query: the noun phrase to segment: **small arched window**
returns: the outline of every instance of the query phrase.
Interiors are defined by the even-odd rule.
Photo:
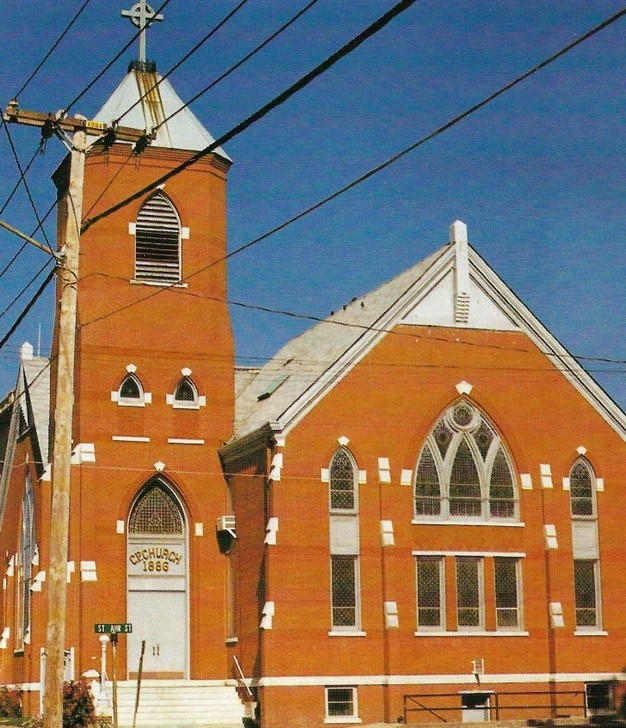
[[[153,194],[148,197],[140,209],[135,225],[135,280],[144,282],[171,285],[181,281],[181,225],[179,216],[169,197],[159,189]]]
[[[516,487],[512,468],[504,444],[494,428],[483,414],[467,401],[461,400],[446,411],[433,428],[422,448],[416,469],[414,490],[416,518],[513,519],[517,517]]]
[[[144,391],[139,379],[135,374],[129,373],[121,382],[118,393],[118,403],[123,405],[142,406],[145,401]]]
[[[194,383],[188,376],[184,376],[178,383],[174,391],[173,402],[175,407],[197,407],[199,403],[198,391]]]
[[[351,456],[346,449],[342,448],[334,454],[331,462],[329,471],[330,493],[330,507],[331,511],[357,511],[356,469],[353,460]]]
[[[578,458],[572,466],[570,473],[570,494],[571,510],[572,516],[595,516],[595,476],[590,464],[583,458]]]

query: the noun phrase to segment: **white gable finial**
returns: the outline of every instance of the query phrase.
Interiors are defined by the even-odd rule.
[[[450,227],[450,243],[454,245],[455,257],[454,267],[455,271],[455,321],[458,323],[469,323],[470,296],[469,262],[468,253],[468,240],[467,227],[461,220],[456,220]]]
[[[33,359],[34,350],[32,345],[28,342],[24,342],[20,348],[20,360],[24,361],[25,360],[29,360]]]
[[[467,244],[468,240],[467,225],[460,220],[456,220],[449,228],[450,236],[450,242],[458,244]]]

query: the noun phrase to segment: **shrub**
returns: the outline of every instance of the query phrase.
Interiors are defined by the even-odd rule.
[[[63,695],[63,728],[85,728],[95,722],[95,711],[93,699],[88,683],[84,680],[64,682]]]
[[[20,690],[8,688],[7,686],[0,686],[0,717],[4,717],[13,718],[22,716],[22,693]]]

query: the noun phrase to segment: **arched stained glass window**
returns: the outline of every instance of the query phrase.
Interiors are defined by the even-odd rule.
[[[415,512],[419,515],[439,515],[441,507],[440,495],[440,479],[435,460],[427,443],[422,453],[417,470],[415,482]]]
[[[514,504],[515,490],[511,470],[502,446],[500,446],[494,459],[490,478],[489,493],[490,515],[493,517],[512,517],[514,514]]]
[[[348,510],[355,511],[357,506],[355,468],[352,458],[346,450],[342,448],[335,453],[331,462],[329,475],[330,479],[330,506],[331,510]]]
[[[143,389],[137,377],[132,374],[125,377],[120,386],[119,393],[119,398],[126,400],[139,400],[143,399]]]
[[[183,535],[183,521],[181,512],[173,496],[158,479],[147,487],[136,502],[129,520],[129,534],[176,535]]]
[[[174,392],[174,406],[187,407],[197,406],[198,402],[198,392],[196,386],[189,377],[185,376],[178,383]]]
[[[17,644],[21,648],[29,641],[31,622],[31,603],[32,563],[35,553],[34,497],[30,473],[27,472],[25,482],[22,504],[22,519],[20,537],[20,547],[18,569],[18,588],[16,594],[17,599],[16,612]]]
[[[180,282],[181,278],[181,225],[178,213],[166,194],[159,190],[147,198],[140,210],[135,225],[135,280],[152,283],[173,284]]]
[[[482,413],[466,400],[460,400],[449,408],[435,424],[422,448],[415,472],[414,489],[416,518],[518,519],[516,481],[504,444],[493,426]]]
[[[449,486],[449,502],[450,514],[456,516],[481,516],[481,489],[480,480],[475,461],[468,444],[466,440],[462,440],[457,448],[450,475]]]
[[[595,477],[590,465],[585,459],[579,458],[574,464],[570,472],[570,492],[571,512],[573,516],[595,516]]]

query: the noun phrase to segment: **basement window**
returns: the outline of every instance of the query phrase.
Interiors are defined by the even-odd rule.
[[[169,197],[159,190],[147,198],[140,210],[135,225],[135,280],[143,282],[164,285],[181,283],[181,225],[179,216]]]
[[[351,686],[345,687],[326,687],[326,712],[325,723],[359,723],[358,712],[357,689]]]

